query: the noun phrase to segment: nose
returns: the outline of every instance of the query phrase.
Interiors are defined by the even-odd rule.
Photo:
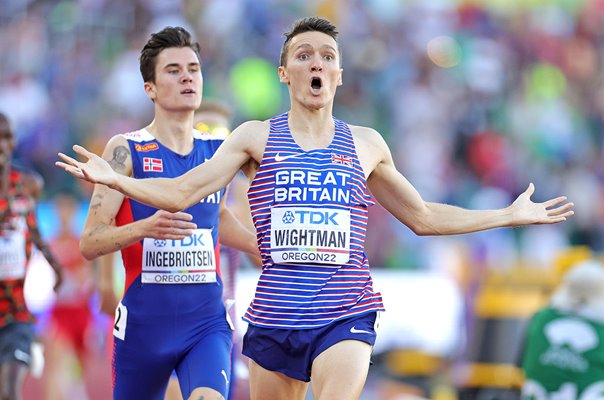
[[[322,64],[321,57],[315,57],[313,58],[313,62],[311,65],[311,71],[314,72],[318,72],[322,71]]]
[[[191,82],[193,79],[192,73],[187,70],[185,70],[182,76],[181,81],[184,82]]]

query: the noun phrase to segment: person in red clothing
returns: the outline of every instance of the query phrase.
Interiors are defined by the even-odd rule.
[[[40,250],[56,273],[55,291],[59,288],[62,281],[61,267],[42,240],[36,221],[36,201],[42,188],[42,179],[34,173],[17,168],[11,163],[15,140],[7,117],[0,113],[0,399],[16,400],[21,399],[21,389],[24,379],[32,361],[31,346],[34,339],[34,318],[26,306],[24,295],[24,286],[28,263],[34,245]]]
[[[91,307],[92,298],[95,290],[92,267],[79,251],[79,244],[80,236],[74,231],[73,222],[77,208],[77,201],[73,195],[62,193],[55,197],[54,203],[58,219],[59,230],[49,242],[51,251],[61,263],[64,269],[64,282],[50,311],[50,324],[46,332],[45,342],[46,354],[45,394],[47,400],[61,399],[65,397],[62,393],[62,383],[68,381],[65,372],[64,361],[71,355],[75,356],[81,368],[83,381],[86,374],[91,350],[87,344],[87,338],[93,323],[94,316]]]

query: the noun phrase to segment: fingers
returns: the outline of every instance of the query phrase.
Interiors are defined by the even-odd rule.
[[[83,147],[79,145],[75,145],[71,148],[73,148],[74,152],[87,158],[89,159],[95,154],[90,152]]]
[[[535,190],[534,184],[531,182],[525,192],[528,196],[530,198],[534,192]]]
[[[574,211],[570,211],[571,209],[574,205],[573,203],[567,203],[559,207],[553,209],[547,210],[548,215],[552,215],[552,216],[564,214],[569,213],[572,215],[574,214]]]
[[[78,161],[71,157],[63,153],[59,152],[58,155],[64,162],[65,163],[75,166],[79,165],[78,164]]]
[[[189,221],[193,219],[193,216],[190,214],[181,211],[181,212],[172,213],[174,219],[182,220],[185,221]]]
[[[163,210],[158,210],[157,214],[160,219],[166,224],[170,226],[174,226],[189,229],[196,229],[197,225],[186,221],[190,221],[194,218],[191,214],[184,212],[178,212],[174,213]]]
[[[551,199],[543,203],[544,206],[549,209],[550,208],[559,204],[567,200],[567,197],[565,196],[561,196],[553,199]],[[569,204],[574,205],[573,203],[567,203]]]
[[[84,179],[84,175],[80,168],[72,166],[72,165],[61,162],[55,162],[56,166],[61,168],[75,177],[80,179]]]
[[[191,236],[193,234],[192,230],[189,234],[185,233],[186,231],[181,232],[177,230],[175,230],[175,232],[179,232],[181,233],[166,234],[161,236],[162,239],[171,240],[182,240],[186,238]]]

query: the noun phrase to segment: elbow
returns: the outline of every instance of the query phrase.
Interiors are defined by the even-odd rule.
[[[182,211],[189,207],[189,205],[184,201],[177,201],[175,202],[171,202],[164,207],[162,208],[165,210],[174,213]]]
[[[186,209],[192,206],[190,199],[192,196],[183,192],[182,190],[178,190],[177,192],[172,195],[168,195],[169,197],[167,202],[164,207],[160,207],[167,211],[175,213]]]
[[[98,256],[91,247],[88,242],[88,241],[84,239],[84,234],[83,234],[80,240],[79,244],[79,248],[80,252],[85,259],[89,261],[90,261],[97,257]]]
[[[418,236],[427,236],[434,235],[434,231],[430,230],[427,226],[419,224],[415,224],[417,225],[409,225],[409,227],[414,234]]]

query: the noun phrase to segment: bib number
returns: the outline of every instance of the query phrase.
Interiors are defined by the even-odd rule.
[[[342,265],[348,262],[350,251],[350,210],[345,210],[328,207],[319,208],[301,207],[273,207],[271,211],[271,257],[275,263],[313,263]]]
[[[212,283],[216,282],[216,260],[211,229],[196,229],[192,236],[179,240],[165,240],[145,238],[143,242],[143,260],[141,280],[144,283],[169,284],[179,284]]]
[[[0,237],[0,280],[18,279],[23,278],[26,273],[26,254],[25,233],[21,230],[6,230],[4,236]]]
[[[128,312],[126,307],[120,302],[117,307],[115,312],[114,321],[113,333],[114,337],[119,338],[117,339],[125,340]]]

